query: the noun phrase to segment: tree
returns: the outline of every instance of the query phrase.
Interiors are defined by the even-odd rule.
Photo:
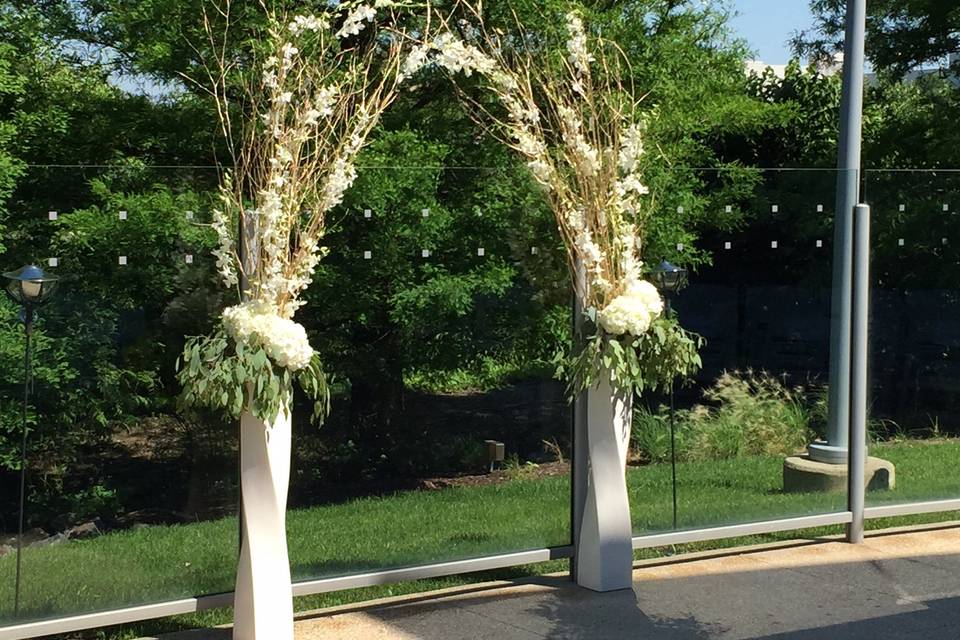
[[[946,71],[949,55],[960,53],[960,6],[953,0],[871,0],[867,4],[867,22],[866,55],[877,72],[888,73],[897,78],[904,77],[908,72],[934,64]],[[802,32],[793,40],[798,54],[819,58],[829,57],[835,52],[842,51],[847,0],[811,0],[810,5],[816,21],[813,29]],[[954,71],[960,69],[960,57],[954,60]]]

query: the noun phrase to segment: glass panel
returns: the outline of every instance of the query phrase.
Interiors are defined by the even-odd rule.
[[[177,412],[174,364],[186,336],[206,331],[217,315],[220,295],[210,251],[213,239],[207,228],[216,173],[210,169],[152,170],[132,165],[98,169],[34,168],[18,179],[4,236],[3,271],[34,261],[62,278],[55,296],[40,309],[33,336],[34,387],[29,399],[26,528],[20,607],[15,617],[15,555],[24,340],[15,305],[4,299],[0,305],[0,549],[0,624],[80,613],[231,590],[237,548],[236,429],[211,416]]]
[[[570,339],[569,287],[562,250],[553,238],[551,219],[525,175],[510,172],[431,168],[423,168],[362,170],[327,241],[332,250],[301,314],[336,380],[331,418],[321,429],[295,418],[295,458],[287,532],[295,581],[570,544],[569,436],[571,419],[562,384],[553,380],[550,362],[558,345]],[[501,461],[490,461],[490,441],[501,444]],[[422,150],[407,150],[416,159]]]
[[[956,498],[960,497],[960,481],[956,472],[958,420],[960,416],[960,334],[956,320],[960,312],[960,273],[957,268],[960,243],[956,214],[960,207],[960,171],[906,171],[867,171],[866,194],[872,209],[871,319],[869,455],[875,458],[869,469],[876,472],[873,489],[867,492],[867,506]],[[877,460],[887,461],[895,467],[895,487],[888,490],[886,465]]]
[[[330,257],[322,262],[299,319],[306,325],[334,380],[333,415],[322,429],[309,424],[309,408],[298,396],[294,409],[294,455],[288,521],[291,562],[296,580],[559,545],[570,543],[570,409],[550,362],[557,348],[570,340],[569,283],[562,249],[554,238],[552,218],[526,177],[515,172],[414,169],[365,169],[342,210],[330,218]],[[22,178],[14,202],[21,212],[3,255],[4,269],[39,260],[63,278],[58,296],[41,310],[35,333],[36,385],[30,399],[27,539],[19,613],[14,613],[15,556],[6,545],[0,558],[0,625],[226,591],[233,587],[237,545],[236,427],[207,415],[177,411],[174,363],[186,336],[207,332],[228,300],[216,280],[209,223],[217,176],[213,170],[120,167],[100,169],[35,169]],[[23,340],[14,304],[2,302],[2,454],[0,522],[4,545],[16,530]]]
[[[690,283],[672,302],[684,327],[705,337],[702,372],[688,385],[676,387],[672,413],[668,394],[639,397],[633,423],[633,463],[628,472],[634,531],[638,535],[674,530],[726,525],[845,510],[845,487],[834,491],[810,491],[789,479],[785,488],[785,458],[806,455],[806,447],[816,436],[824,436],[829,359],[832,247],[832,217],[838,176],[835,171],[797,170],[684,171],[670,177],[688,186],[675,192],[697,194],[689,202],[660,198],[663,211],[690,220],[697,234],[671,237],[658,231],[648,240],[647,260],[669,259],[672,263],[690,267]],[[673,489],[677,499],[676,522],[673,511]]]

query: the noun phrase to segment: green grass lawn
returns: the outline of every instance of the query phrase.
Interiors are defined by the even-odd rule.
[[[527,478],[521,476],[503,484],[409,492],[295,511],[288,513],[288,532],[294,579],[298,580],[550,546],[569,544],[569,480],[565,477]],[[230,518],[212,522],[141,528],[24,552],[23,621],[232,590],[236,552],[236,519]],[[781,458],[753,458],[737,460],[679,464],[678,468],[679,528],[711,526],[844,510],[846,497],[841,494],[781,494]],[[897,466],[897,489],[868,494],[868,505],[956,497],[960,497],[960,483],[956,469],[960,456],[960,441],[932,443],[910,442],[875,446],[870,453],[891,460]],[[635,534],[652,533],[671,529],[671,478],[669,464],[632,468],[628,474]],[[458,584],[492,577],[487,574],[424,581],[301,598],[296,606],[305,609]],[[133,637],[142,632],[229,621],[229,611],[218,611],[149,623],[120,630],[111,637]],[[14,555],[0,557],[0,624],[12,622]],[[699,549],[797,537],[796,531],[773,535],[689,545],[684,549]],[[563,561],[493,573],[500,577],[559,570],[567,566]],[[956,514],[940,514],[874,524],[897,524],[952,518]],[[653,557],[664,550],[644,550],[637,555]],[[831,533],[840,529],[825,529],[809,533]]]

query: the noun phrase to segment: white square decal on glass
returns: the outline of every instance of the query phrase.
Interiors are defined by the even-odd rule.
[[[483,257],[485,254],[485,249],[483,248],[478,248],[477,251],[477,256],[479,257]]]
[[[676,245],[676,249],[678,252],[682,252],[684,249],[684,245],[682,244],[678,244]]]
[[[368,251],[364,251],[363,256],[365,260],[369,260],[372,259],[372,251],[366,250]]]
[[[905,246],[905,241],[903,238],[899,238],[898,241],[898,246],[902,247]]]
[[[949,210],[949,204],[943,204],[943,210],[944,212],[948,212]]]
[[[48,218],[50,221],[54,221],[58,219],[58,213],[55,211],[50,211],[48,214]]]
[[[538,251],[538,248],[536,247],[531,247],[530,253],[532,254],[530,255],[537,255]]]
[[[122,266],[127,265],[128,261],[127,256],[119,256],[118,260],[118,264]]]
[[[777,249],[778,247],[778,241],[772,241],[771,244],[771,248],[773,249]]]
[[[823,241],[821,240],[817,240],[816,243],[816,247],[818,248],[822,248],[823,246]]]
[[[730,250],[732,247],[732,243],[728,241],[724,243],[724,249],[726,250]]]
[[[905,204],[899,204],[899,210],[900,212],[904,212],[905,210]]]
[[[777,205],[772,205],[771,210],[772,213],[777,213],[779,210],[779,206]]]
[[[188,254],[185,256],[185,260],[186,264],[193,264],[193,256],[192,254]]]
[[[429,209],[425,209],[427,208],[423,209],[422,208],[421,214],[423,218],[427,218],[430,214],[430,213]]]
[[[119,216],[118,216],[120,220],[127,220],[127,211],[123,210],[119,211]]]
[[[824,205],[820,204],[818,204],[816,209],[818,213],[822,213],[824,210]]]
[[[194,213],[195,212],[187,210],[189,211],[186,211],[186,219],[191,222],[194,218]]]
[[[48,266],[53,267],[57,267],[59,263],[59,262],[58,258],[49,258],[48,261]]]
[[[431,253],[430,250],[426,249],[423,249],[421,253],[422,258],[429,258]]]
[[[726,205],[725,208],[725,212],[728,213],[732,213],[733,208],[732,205]]]
[[[678,206],[676,210],[677,213],[679,214],[683,214],[684,212],[684,207],[682,206]]]
[[[372,210],[370,209],[365,209],[364,212],[364,218],[368,219],[372,218]]]

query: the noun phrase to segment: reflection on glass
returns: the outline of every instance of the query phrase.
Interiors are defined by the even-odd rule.
[[[636,402],[632,438],[632,462],[628,475],[634,533],[640,535],[665,531],[737,524],[845,510],[846,490],[812,491],[784,482],[785,458],[806,454],[806,447],[816,437],[824,436],[829,359],[832,253],[832,219],[824,212],[832,209],[838,173],[832,171],[758,170],[732,175],[722,171],[697,172],[699,210],[727,219],[728,228],[714,224],[692,247],[679,243],[660,243],[656,259],[690,267],[690,284],[671,301],[683,326],[703,336],[707,342],[701,353],[704,366],[695,381],[676,387],[673,411],[668,396],[645,395]],[[664,202],[660,205],[673,212],[679,203]]]
[[[955,319],[960,311],[960,236],[957,232],[957,212],[960,208],[960,171],[889,171],[880,170],[866,172],[866,197],[872,208],[871,251],[870,394],[869,455],[895,465],[895,486],[891,489],[867,491],[867,506],[960,498],[960,483],[953,463],[960,448],[955,440],[960,412],[960,370],[957,356],[960,352],[960,337]]]
[[[570,544],[570,501],[568,472],[570,417],[563,384],[553,379],[551,360],[558,345],[570,339],[569,288],[562,251],[543,249],[542,229],[550,229],[549,210],[519,209],[501,191],[525,193],[532,188],[527,177],[506,170],[367,169],[347,197],[342,222],[329,238],[332,253],[324,262],[325,274],[309,292],[303,320],[336,376],[332,415],[320,430],[295,418],[295,455],[287,535],[295,579],[307,579]],[[489,458],[490,442],[502,444],[503,462]]]
[[[236,558],[236,429],[214,417],[177,411],[177,387],[173,365],[186,335],[201,332],[216,317],[221,293],[214,280],[206,215],[186,216],[185,211],[209,211],[216,174],[205,169],[163,170],[131,168],[118,183],[108,169],[31,169],[18,182],[16,196],[24,211],[46,211],[34,230],[5,243],[4,270],[34,261],[61,277],[56,298],[39,310],[33,334],[34,352],[33,391],[28,405],[27,498],[19,621],[62,616],[231,590]],[[15,305],[3,299],[0,310],[0,626],[14,622],[14,589],[18,483],[24,336]]]

